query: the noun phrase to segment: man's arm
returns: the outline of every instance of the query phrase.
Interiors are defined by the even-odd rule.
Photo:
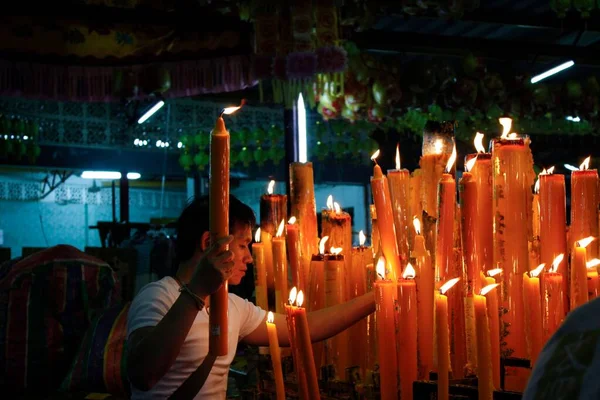
[[[341,332],[368,315],[375,311],[375,306],[374,293],[370,292],[345,303],[323,309],[313,312],[307,314],[308,323],[312,342],[318,342],[329,338]],[[245,337],[242,341],[248,344],[260,346],[269,346],[266,324],[262,323],[250,334]],[[279,314],[275,314],[275,323],[277,328],[279,343],[282,347],[289,346],[289,337],[285,315]]]

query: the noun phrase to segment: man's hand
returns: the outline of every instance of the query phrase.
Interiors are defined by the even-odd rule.
[[[231,235],[218,240],[209,247],[201,256],[193,276],[190,282],[190,289],[200,297],[206,297],[217,291],[221,286],[225,282],[230,278],[233,272],[234,262],[234,253],[226,247],[234,239]]]

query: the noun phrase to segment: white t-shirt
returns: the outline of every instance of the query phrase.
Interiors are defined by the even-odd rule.
[[[523,396],[523,400],[563,399],[567,400],[584,399],[600,399],[600,298],[596,298],[570,312],[566,320],[546,344],[535,365]]]
[[[266,312],[252,303],[233,294],[229,294],[228,328],[229,346],[228,355],[217,357],[208,379],[194,399],[225,399],[229,367],[234,357],[239,340],[254,331],[264,319]],[[194,372],[204,359],[208,352],[208,329],[209,317],[205,308],[197,316],[183,344],[180,352],[171,368],[156,384],[151,390],[145,392],[137,389],[132,385],[132,399],[166,399]],[[131,333],[139,328],[157,325],[175,302],[180,295],[178,283],[172,277],[166,277],[158,281],[153,282],[143,287],[133,300],[128,315],[128,338]]]

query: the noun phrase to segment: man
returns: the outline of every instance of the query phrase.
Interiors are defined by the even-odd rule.
[[[600,369],[600,307],[600,298],[596,298],[570,312],[561,326],[545,345],[535,365],[523,396],[523,400],[568,399],[600,399],[600,381],[597,376]]]
[[[233,294],[229,294],[228,332],[229,348],[227,356],[217,357],[208,354],[208,325],[210,308],[209,297],[228,279],[230,286],[239,284],[252,260],[249,246],[252,240],[252,230],[256,222],[252,209],[231,195],[229,210],[231,235],[211,244],[209,238],[209,202],[207,197],[194,200],[183,212],[178,220],[176,249],[179,266],[175,277],[167,277],[143,287],[132,303],[128,317],[128,336],[130,347],[127,369],[132,386],[132,399],[165,399],[172,395],[200,399],[224,399],[226,394],[227,375],[239,341],[255,346],[268,346],[268,335],[265,322],[267,312]],[[313,342],[324,340],[346,329],[375,310],[374,294],[369,293],[346,303],[307,314]],[[280,346],[290,345],[285,315],[275,315]],[[215,249],[224,244],[229,244],[229,250],[218,253]]]

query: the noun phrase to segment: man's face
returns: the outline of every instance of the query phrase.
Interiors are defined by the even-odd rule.
[[[252,234],[251,227],[247,225],[243,226],[236,226],[235,230],[232,232],[234,239],[230,245],[230,249],[234,255],[234,266],[233,273],[229,281],[229,285],[239,285],[247,270],[247,265],[253,262],[249,247],[249,245],[252,241]]]

